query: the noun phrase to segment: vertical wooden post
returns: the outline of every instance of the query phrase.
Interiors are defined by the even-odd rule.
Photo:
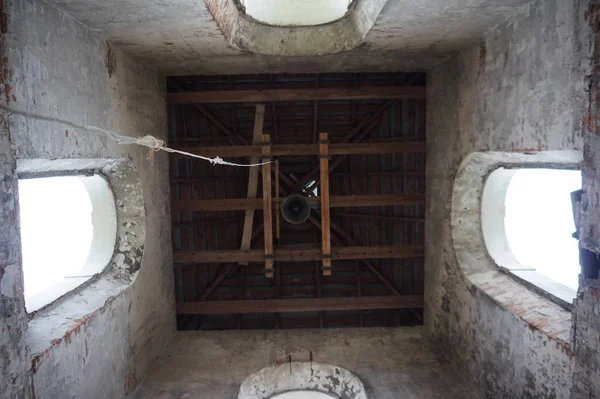
[[[276,159],[275,162],[275,236],[278,240],[281,236],[281,232],[279,224],[279,212],[280,208],[279,199],[279,159]]]
[[[242,239],[240,250],[246,250],[250,249],[251,244],[254,216],[254,210],[246,210],[243,228]],[[257,145],[261,144],[264,122],[264,116],[265,108],[264,104],[257,104],[256,106],[255,119],[252,144]],[[249,175],[247,193],[247,198],[256,198],[258,183],[259,166],[249,168]],[[257,156],[252,156],[250,162],[253,163],[258,163],[260,158]],[[239,263],[242,265],[248,265],[249,262],[245,261]]]
[[[273,241],[272,218],[272,199],[271,180],[272,176],[271,172],[272,166],[270,162],[262,166],[263,203],[264,227],[265,259],[265,276],[268,278],[273,278]],[[271,150],[270,135],[266,134],[262,134],[262,151],[263,161],[271,161]]]
[[[319,137],[320,175],[320,189],[319,194],[321,201],[321,219],[322,241],[322,254],[323,276],[331,276],[331,246],[330,223],[329,180],[328,136],[328,133],[320,133]]]

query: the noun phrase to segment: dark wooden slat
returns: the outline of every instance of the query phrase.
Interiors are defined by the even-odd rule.
[[[361,259],[389,259],[412,258],[420,258],[424,256],[424,248],[419,246],[370,246],[368,247],[358,246],[352,247],[334,247],[331,251],[331,259],[336,260]],[[209,263],[252,262],[263,262],[265,259],[265,251],[261,249],[252,249],[250,250],[223,250],[201,251],[182,251],[174,253],[174,263],[179,264]],[[322,254],[320,248],[300,249],[292,249],[278,248],[273,251],[275,261],[282,262],[297,262],[321,260]]]
[[[366,310],[389,309],[424,308],[424,299],[422,295],[397,295],[392,296],[333,297],[317,298],[282,299],[253,300],[214,301],[192,302],[177,302],[177,314],[235,314],[264,313],[302,312],[335,311]]]
[[[259,102],[300,101],[357,100],[400,99],[425,99],[426,91],[424,86],[391,86],[385,87],[375,86],[373,87],[338,88],[306,88],[282,89],[236,90],[185,92],[167,93],[167,104],[186,104],[195,103],[199,104],[214,103]]]
[[[329,155],[383,154],[388,154],[410,152],[423,153],[426,149],[425,141],[421,140],[417,141],[391,142],[349,143],[333,143],[329,145]],[[180,150],[208,157],[214,157],[218,156],[223,158],[242,157],[260,156],[262,147],[259,145],[245,145],[243,146],[219,146],[197,147],[181,147]],[[306,156],[319,154],[319,144],[274,144],[271,148],[271,156]],[[175,153],[174,156],[181,156]]]
[[[345,207],[349,208],[358,207],[389,206],[412,205],[418,205],[426,203],[424,195],[414,195],[362,195],[330,196],[330,208],[336,208]],[[263,198],[245,198],[198,200],[176,200],[172,202],[172,209],[175,211],[229,211],[253,209],[263,209]],[[320,203],[320,197],[310,197],[309,202]]]

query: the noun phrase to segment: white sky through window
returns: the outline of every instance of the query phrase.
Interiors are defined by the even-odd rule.
[[[333,21],[343,17],[347,11],[348,7],[351,2],[350,0],[241,0],[241,2],[246,8],[246,13],[250,16],[258,21],[273,25],[295,26],[318,25]]]
[[[506,209],[505,224],[507,240],[515,257],[521,264],[535,268],[537,272],[570,288],[577,289],[580,270],[579,261],[578,241],[571,236],[575,232],[570,193],[581,188],[581,172],[570,170],[538,169],[524,169],[516,172],[510,182],[507,192],[505,202]]]
[[[41,292],[81,269],[85,265],[91,246],[93,235],[93,228],[91,216],[92,206],[88,192],[81,180],[75,176],[19,180],[19,198],[25,299],[29,298]]]

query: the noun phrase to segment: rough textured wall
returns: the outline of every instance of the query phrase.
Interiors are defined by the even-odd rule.
[[[133,389],[146,373],[149,364],[173,337],[175,327],[169,204],[168,163],[166,154],[157,154],[153,165],[146,159],[147,149],[121,146],[105,138],[67,129],[60,125],[10,116],[10,153],[4,145],[8,138],[3,134],[1,166],[3,175],[1,214],[9,218],[15,202],[10,190],[14,183],[14,163],[10,158],[101,158],[112,157],[131,158],[138,171],[144,193],[146,220],[146,239],[142,265],[137,280],[120,295],[107,299],[105,305],[92,314],[85,314],[77,321],[65,321],[63,335],[53,337],[40,345],[38,333],[41,329],[27,329],[22,301],[22,289],[18,267],[9,273],[9,280],[2,280],[2,295],[6,284],[15,285],[14,298],[1,299],[11,306],[2,308],[2,326],[12,326],[10,340],[2,333],[0,353],[8,351],[11,364],[2,366],[2,376],[16,374],[21,385],[23,378],[31,378],[36,398],[120,398]],[[44,2],[29,0],[10,0],[4,4],[8,17],[4,64],[9,70],[9,81],[12,86],[11,104],[34,111],[62,117],[76,122],[115,130],[122,134],[136,136],[150,134],[163,138],[166,131],[166,108],[164,102],[164,79],[144,63],[138,63],[114,49],[76,21]],[[10,264],[18,264],[19,253],[15,231],[5,232],[3,227],[1,239],[3,247],[9,246],[11,253]],[[23,340],[37,348],[45,348],[42,352],[30,353],[37,358],[32,369],[30,355],[24,352]],[[44,312],[35,316],[43,328]],[[4,269],[7,262],[3,259],[1,265]]]
[[[325,363],[344,368],[356,375],[363,382],[368,399],[431,399],[435,398],[462,399],[480,399],[468,380],[464,381],[454,374],[447,364],[440,364],[428,341],[423,337],[423,327],[404,327],[398,328],[327,329],[315,330],[304,329],[271,331],[246,330],[236,331],[178,332],[176,341],[160,359],[132,399],[208,398],[213,399],[236,399],[241,384],[248,376],[266,367],[280,365],[288,372],[290,359],[296,362],[311,362]],[[331,379],[332,385],[339,384],[339,380]]]
[[[462,48],[478,39],[483,31],[505,20],[514,12],[514,8],[531,0],[388,0],[383,10],[361,47],[335,55],[293,57],[271,56],[236,50],[227,41],[205,3],[217,4],[214,0],[93,0],[47,0],[65,10],[88,27],[114,42],[126,46],[128,52],[156,64],[168,75],[285,73],[326,72],[330,73],[375,71],[426,70],[441,61],[450,53]],[[245,40],[252,42],[257,39],[251,30]],[[315,40],[306,46],[322,44],[323,40]],[[364,3],[375,4],[379,1],[369,0]]]
[[[514,151],[582,149],[581,127],[586,57],[584,41],[580,32],[583,8],[579,1],[546,0],[534,2],[521,8],[513,18],[489,31],[480,46],[461,53],[431,73],[428,82],[427,236],[426,271],[426,326],[440,348],[446,348],[448,355],[460,369],[478,379],[487,398],[565,398],[569,396],[573,363],[569,351],[564,351],[545,335],[493,301],[485,293],[469,288],[457,263],[450,234],[450,204],[455,173],[462,159],[471,152],[487,150]]]
[[[586,23],[589,27],[594,46],[591,52],[593,64],[589,81],[589,97],[586,106],[586,113],[584,127],[584,162],[583,171],[584,181],[579,231],[580,231],[580,247],[600,255],[600,128],[600,104],[598,100],[600,72],[600,46],[598,45],[600,37],[600,0],[591,0],[586,8]],[[576,362],[573,378],[573,399],[583,399],[600,397],[600,279],[587,279],[580,276],[580,286],[574,308],[573,344]]]
[[[27,397],[30,393],[30,386],[28,377],[26,373],[29,355],[25,343],[25,334],[27,326],[27,318],[24,305],[23,290],[23,275],[21,265],[20,238],[19,233],[18,192],[17,180],[14,174],[16,163],[10,143],[10,134],[7,116],[3,111],[0,115],[0,250],[0,398]],[[3,78],[0,82],[0,101],[4,104],[12,103],[12,86]],[[5,34],[0,39],[0,52],[4,52],[6,41]],[[9,66],[3,63],[1,74],[4,78],[9,71]]]

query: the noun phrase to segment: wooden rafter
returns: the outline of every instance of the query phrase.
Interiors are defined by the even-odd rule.
[[[394,295],[400,295],[400,293],[396,287],[380,272],[376,266],[366,259],[360,259],[360,261],[369,271],[372,274]],[[337,245],[357,245],[355,241],[341,228],[336,223],[332,222],[330,224],[334,235],[332,235],[332,241]],[[320,229],[320,225],[313,216],[309,220],[314,226]],[[319,212],[315,210],[312,211],[318,216]]]
[[[384,142],[354,143],[333,143],[329,145],[329,155],[333,156],[338,155],[356,155],[406,153],[423,153],[426,149],[425,141],[420,140],[418,141]],[[218,146],[196,147],[179,147],[183,151],[189,152],[208,157],[220,156],[225,158],[259,156],[262,150],[261,145],[248,145],[244,146]],[[319,155],[319,144],[274,144],[271,148],[271,155],[280,157],[285,156],[296,156]]]
[[[262,183],[263,189],[263,213],[264,247],[265,276],[268,278],[273,278],[273,262],[274,264],[273,253],[272,206],[271,179],[271,163],[267,162],[262,167],[262,175],[263,179]],[[271,161],[270,140],[270,135],[266,134],[262,134],[263,153],[262,151],[263,161]]]
[[[319,138],[319,155],[321,187],[320,197],[321,213],[321,225],[322,241],[321,245],[322,251],[322,258],[323,276],[331,276],[331,247],[330,224],[330,206],[329,183],[329,172],[328,133],[320,133]]]
[[[373,296],[351,297],[333,297],[286,299],[246,300],[190,302],[177,302],[177,314],[231,314],[301,312],[334,311],[365,310],[388,309],[423,308],[424,304],[424,299],[422,295],[404,295],[400,296]]]
[[[369,219],[381,221],[399,222],[405,222],[424,223],[426,218],[420,217],[398,216],[363,214],[338,212],[334,214],[335,216],[351,218],[352,219]]]
[[[397,102],[393,100],[391,100],[386,102],[372,115],[363,119],[356,128],[349,132],[342,140],[342,144],[351,142],[352,141],[359,141],[366,137],[380,122],[384,112]],[[292,192],[302,189],[307,183],[316,178],[319,174],[319,166],[317,165],[316,167],[290,187]],[[330,164],[330,174],[345,159],[345,155],[335,160],[331,166]]]
[[[339,88],[305,88],[283,89],[237,90],[205,91],[167,93],[167,104],[186,104],[197,103],[202,104],[213,103],[264,102],[297,101],[352,100],[408,99],[424,99],[426,94],[425,87],[421,86],[394,86],[390,87],[373,86],[369,87]]]
[[[331,259],[338,260],[361,259],[387,259],[420,258],[424,257],[424,248],[420,246],[350,246],[348,247],[333,247],[331,250]],[[249,262],[262,262],[266,260],[267,251],[259,249],[251,249],[249,250],[233,250],[179,251],[174,253],[174,260],[176,264],[213,263],[221,263],[240,262],[245,259]],[[321,260],[323,257],[320,249],[316,248],[304,249],[294,249],[278,248],[274,250],[270,250],[272,255],[271,259],[280,262],[297,262]]]
[[[414,205],[421,205],[425,203],[425,195],[401,194],[396,195],[388,194],[382,194],[380,195],[358,195],[336,196],[330,196],[330,208],[345,208],[366,207],[389,206]],[[228,198],[230,199],[190,200],[178,200],[172,202],[172,209],[184,211],[230,211],[252,209],[261,209],[265,206],[265,202],[263,198]],[[320,203],[321,198],[317,196],[309,198],[309,202]]]
[[[246,250],[250,248],[253,227],[254,215],[254,209],[246,209],[240,250]],[[264,118],[265,106],[262,104],[257,104],[256,106],[254,130],[253,133],[253,144],[257,145],[261,143],[264,123]],[[259,166],[249,168],[249,172],[247,194],[247,198],[256,198],[258,183]],[[250,158],[252,164],[258,163],[260,157],[254,156]],[[241,261],[241,265],[247,265],[247,261]]]

